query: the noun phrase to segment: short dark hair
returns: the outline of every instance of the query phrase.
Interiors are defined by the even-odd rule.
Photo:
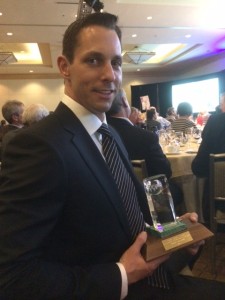
[[[183,102],[179,103],[179,104],[177,108],[177,114],[180,116],[191,116],[193,111],[192,108],[191,104],[188,102]]]
[[[83,18],[78,19],[69,25],[69,26],[65,32],[63,40],[63,47],[62,54],[68,59],[71,64],[74,58],[74,52],[79,42],[78,40],[79,34],[81,30],[90,26],[95,25],[107,28],[115,31],[121,43],[121,31],[117,24],[118,18],[118,17],[112,14],[108,13],[102,13],[96,12],[98,13],[93,13],[88,15]]]
[[[155,108],[151,108],[147,110],[146,113],[146,119],[148,120],[152,120],[154,116],[155,114],[156,116],[156,109]]]

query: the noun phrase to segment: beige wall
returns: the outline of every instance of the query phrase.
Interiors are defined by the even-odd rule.
[[[0,80],[0,104],[1,102],[0,108],[6,100],[12,99],[16,99],[22,101],[26,105],[34,103],[41,103],[46,106],[50,110],[54,110],[58,103],[59,103],[60,99],[63,94],[63,88],[64,88],[62,79],[31,79],[33,80],[25,79],[7,80]],[[0,110],[0,119],[2,119],[2,114]]]
[[[4,102],[9,99],[17,99],[23,101],[26,106],[32,103],[41,103],[45,105],[49,110],[54,110],[60,100],[63,93],[63,81],[61,78],[43,79],[21,79],[18,75],[17,79],[5,79],[1,77],[0,84],[0,119],[2,119],[1,108]],[[123,79],[123,87],[127,93],[127,97],[130,102],[131,98],[131,86],[175,80],[197,76],[217,72],[225,69],[225,58],[222,56],[219,60],[211,61],[203,66],[196,66],[190,70],[178,75],[173,74],[173,76],[160,76],[156,77],[153,73],[144,76],[137,72],[136,74],[130,75],[124,74]]]

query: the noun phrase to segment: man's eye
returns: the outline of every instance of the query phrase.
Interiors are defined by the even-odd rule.
[[[112,65],[116,67],[121,67],[122,65],[122,61],[120,60],[114,60],[113,62],[112,60]]]
[[[97,64],[98,62],[99,61],[95,58],[90,58],[89,60],[88,58],[88,63],[91,64]]]

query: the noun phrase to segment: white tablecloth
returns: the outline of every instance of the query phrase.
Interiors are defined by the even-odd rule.
[[[184,197],[184,201],[187,212],[197,212],[199,216],[199,221],[203,222],[202,207],[202,195],[203,191],[204,179],[200,179],[195,176],[192,172],[191,168],[191,164],[197,152],[198,146],[199,145],[193,144],[191,148],[193,153],[187,153],[188,149],[183,149],[177,154],[171,154],[165,153],[167,157],[170,162],[172,171],[172,178],[175,183],[180,186],[183,192]]]

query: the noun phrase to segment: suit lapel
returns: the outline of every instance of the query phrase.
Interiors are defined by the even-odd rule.
[[[117,188],[113,178],[101,154],[91,138],[77,117],[61,102],[56,111],[56,112],[60,118],[65,130],[70,131],[73,136],[71,143],[77,149],[85,164],[85,167],[89,168],[89,169],[95,178],[98,182],[99,186],[105,191],[106,197],[111,203],[115,211],[122,226],[130,239],[131,237],[130,230],[125,210]]]

